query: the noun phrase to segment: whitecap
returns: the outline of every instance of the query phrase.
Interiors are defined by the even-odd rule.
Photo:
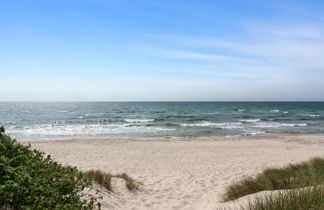
[[[245,136],[253,136],[263,134],[267,133],[264,131],[247,131],[242,135]]]
[[[205,121],[200,123],[184,124],[180,124],[180,126],[187,127],[214,127],[224,129],[236,129],[241,128],[243,127],[239,125],[243,124],[241,122],[235,123],[216,123]]]
[[[69,125],[47,124],[40,125],[24,126],[20,128],[12,126],[7,128],[7,133],[16,136],[16,135],[35,138],[40,137],[59,137],[88,136],[95,136],[115,134],[120,134],[143,133],[150,133],[162,131],[166,131],[175,130],[170,128],[152,127],[141,126],[131,127],[126,126],[122,124],[113,124],[105,125],[101,124],[81,125],[80,124],[76,125]]]
[[[262,122],[258,123],[254,126],[251,127],[264,128],[272,128],[289,127],[303,127],[308,125],[305,123],[286,123],[270,122]]]
[[[272,112],[277,113],[281,111],[279,110],[270,110],[270,112]]]
[[[152,122],[155,120],[153,119],[124,119],[125,122],[130,123],[145,123]]]
[[[238,121],[242,122],[251,123],[255,122],[259,122],[262,120],[260,119],[243,119]]]

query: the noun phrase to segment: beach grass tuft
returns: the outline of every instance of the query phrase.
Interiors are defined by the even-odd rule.
[[[275,168],[267,169],[262,172],[255,177],[244,177],[243,179],[228,186],[225,193],[224,198],[225,201],[233,200],[246,195],[251,194],[262,191],[270,190],[296,189],[300,188],[320,185],[324,183],[324,158],[313,158],[311,160],[297,164],[291,164],[285,167],[281,168]]]
[[[123,174],[119,174],[114,177],[116,177],[124,179],[126,182],[126,187],[129,188],[127,189],[131,191],[138,190],[139,186],[139,184],[132,178],[125,173],[121,173]]]
[[[111,191],[111,181],[112,175],[108,173],[105,173],[99,170],[90,170],[85,172],[86,176],[90,177],[89,178],[97,183],[102,186]]]
[[[247,210],[320,210],[324,209],[324,186],[313,186],[306,188],[292,189],[285,191],[280,191],[276,193],[273,193],[267,196],[258,196],[254,199],[250,201],[248,205]]]
[[[113,177],[118,178],[125,180],[127,189],[130,191],[133,191],[138,190],[139,186],[139,185],[135,180],[125,173],[115,175],[108,173],[106,173],[100,170],[88,170],[90,171],[86,171],[85,173],[89,178],[97,183],[102,186],[111,191],[112,191],[111,182],[111,180]]]
[[[254,177],[246,177],[239,181],[228,186],[225,194],[224,195],[224,200],[227,201],[233,200],[246,195],[262,191],[274,191],[269,194],[263,195],[257,195],[248,202],[248,206],[244,207],[242,205],[241,209],[250,210],[304,210],[319,210],[324,209],[324,158],[313,158],[311,160],[297,164],[291,164],[282,168],[273,168],[264,170],[263,172]]]

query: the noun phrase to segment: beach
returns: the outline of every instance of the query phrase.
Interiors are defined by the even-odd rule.
[[[247,199],[253,199],[254,194],[241,198],[236,201],[224,203],[222,197],[227,186],[245,176],[254,175],[269,167],[279,167],[308,160],[313,157],[324,157],[324,135],[283,134],[265,136],[227,137],[185,137],[159,138],[155,137],[149,138],[105,138],[50,140],[25,140],[19,141],[24,144],[30,143],[33,148],[38,149],[52,156],[54,160],[65,165],[75,166],[82,171],[97,169],[111,173],[126,173],[140,183],[139,191],[130,193],[117,179],[113,184],[113,193],[101,191],[102,199],[102,209],[216,209],[222,207],[232,209],[246,204]]]

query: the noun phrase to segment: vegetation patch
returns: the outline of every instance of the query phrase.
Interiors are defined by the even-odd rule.
[[[246,177],[240,181],[232,184],[228,187],[224,196],[225,201],[233,200],[246,195],[262,191],[279,190],[264,196],[257,195],[254,199],[249,200],[248,206],[244,207],[240,209],[255,210],[320,210],[324,209],[324,158],[313,158],[311,160],[297,164],[291,164],[282,168],[278,168],[266,169],[255,177]]]
[[[126,187],[129,188],[127,189],[131,191],[138,190],[139,186],[140,185],[136,182],[135,181],[134,179],[130,177],[125,173],[121,174],[119,174],[114,177],[116,177],[124,179],[126,182]]]
[[[126,174],[113,175],[97,170],[92,170],[85,172],[81,172],[76,167],[64,166],[52,160],[50,156],[46,156],[43,152],[31,149],[30,145],[26,146],[18,143],[5,134],[4,128],[0,126],[0,209],[89,209],[100,208],[101,206],[94,194],[85,193],[85,189],[91,189],[93,181],[111,191],[111,177],[123,178],[126,182],[126,187],[131,191],[138,189],[138,183]]]
[[[84,194],[83,191],[86,188],[91,187],[91,180],[76,168],[68,166],[64,166],[52,160],[50,156],[45,156],[45,154],[37,150],[33,150],[28,146],[21,145],[3,133],[5,128],[1,127],[0,130],[0,209],[92,209],[96,207],[100,208],[100,204],[94,196]],[[89,199],[82,199],[85,195]]]
[[[317,186],[315,187],[310,187],[302,189],[295,189],[282,192],[282,191],[263,197],[257,197],[253,200],[249,202],[247,210],[324,210],[324,188],[321,186]]]
[[[315,158],[303,163],[297,164],[291,164],[283,168],[274,169],[268,169],[259,174],[255,177],[245,177],[240,181],[232,184],[228,187],[224,196],[225,201],[231,200],[250,194],[266,190],[275,190],[292,189],[296,189],[305,187],[321,185],[324,184],[324,159],[320,158]]]
[[[85,174],[87,176],[92,180],[99,184],[100,185],[111,191],[111,181],[112,175],[107,173],[105,173],[99,170],[88,170],[90,171],[86,171]]]
[[[91,179],[100,185],[111,191],[112,190],[111,183],[111,179],[112,177],[124,179],[126,183],[126,186],[128,190],[133,191],[138,190],[139,186],[139,184],[132,178],[125,173],[121,174],[114,175],[112,174],[103,172],[99,170],[90,170],[85,172],[85,174]]]

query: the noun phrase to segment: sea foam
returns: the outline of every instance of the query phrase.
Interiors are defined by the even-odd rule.
[[[7,128],[7,133],[15,136],[17,135],[26,137],[30,136],[49,137],[63,137],[86,136],[95,136],[116,134],[139,133],[149,133],[163,131],[169,131],[174,129],[169,128],[153,127],[140,126],[134,127],[129,127],[123,124],[116,124],[104,125],[100,124],[92,125],[60,125],[54,124],[52,125],[46,124],[43,125],[21,126],[18,129],[15,125]]]
[[[180,124],[181,126],[186,127],[212,127],[224,129],[230,129],[241,128],[243,127],[239,125],[243,124],[241,122],[227,123],[217,123],[209,122],[205,121],[205,122],[198,123],[186,124]]]
[[[153,119],[124,119],[125,122],[130,123],[145,123],[152,122],[155,120]]]

